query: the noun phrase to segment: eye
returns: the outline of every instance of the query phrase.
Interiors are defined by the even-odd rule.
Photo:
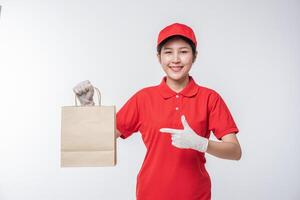
[[[181,53],[185,53],[184,54],[189,52],[187,51],[181,51]]]
[[[173,53],[170,51],[166,51],[163,53],[168,54]]]

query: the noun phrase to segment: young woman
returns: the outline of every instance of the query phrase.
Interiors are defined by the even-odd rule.
[[[175,23],[164,28],[159,34],[157,44],[157,57],[166,75],[159,85],[144,88],[134,94],[123,106],[118,112],[116,117],[117,135],[124,139],[128,137],[135,132],[140,132],[147,151],[142,167],[137,177],[136,194],[137,200],[206,200],[211,199],[211,185],[210,178],[205,168],[205,152],[223,159],[239,160],[241,156],[241,149],[236,135],[239,131],[227,106],[219,94],[215,91],[205,87],[199,86],[189,74],[191,68],[197,56],[197,42],[193,30],[185,24]],[[89,81],[83,81],[73,89],[83,105],[93,105],[93,87]],[[211,131],[221,142],[209,140]]]

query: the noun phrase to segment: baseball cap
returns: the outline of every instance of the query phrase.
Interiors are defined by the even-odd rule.
[[[168,26],[167,26],[160,31],[158,37],[157,42],[157,46],[163,41],[168,38],[172,36],[179,35],[189,39],[195,44],[195,48],[197,45],[197,43],[195,35],[193,29],[188,26],[184,24],[178,23],[174,23]]]

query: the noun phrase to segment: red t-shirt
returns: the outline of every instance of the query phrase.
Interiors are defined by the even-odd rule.
[[[159,85],[145,88],[139,91],[132,96],[117,113],[117,129],[122,133],[121,138],[125,139],[135,132],[140,132],[144,143],[147,149],[146,155],[142,166],[137,177],[136,194],[137,200],[207,200],[211,198],[211,185],[210,178],[206,170],[204,165],[206,161],[204,153],[191,149],[181,149],[176,147],[171,144],[171,136],[160,132],[159,128],[166,128],[183,129],[180,116],[185,115],[187,121],[192,129],[198,134],[204,137],[209,138],[211,130],[219,140],[225,135],[231,133],[236,133],[239,131],[228,108],[220,95],[213,90],[197,85],[190,75],[189,83],[181,92],[177,93],[172,90],[167,86],[165,76]]]

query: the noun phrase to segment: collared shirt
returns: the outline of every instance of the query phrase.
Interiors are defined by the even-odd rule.
[[[136,196],[138,200],[207,200],[211,198],[211,184],[209,175],[206,170],[204,165],[206,161],[204,154],[192,149],[181,149],[176,147],[171,144],[171,138],[170,134],[160,133],[159,128],[166,128],[183,129],[181,122],[181,115],[185,115],[187,121],[191,128],[199,135],[203,137],[209,138],[211,131],[219,140],[225,135],[231,133],[238,133],[238,129],[228,108],[219,94],[211,89],[197,85],[191,76],[189,76],[189,82],[182,91],[177,93],[168,87],[165,76],[159,85],[145,88],[134,94],[123,106],[118,112],[116,117],[117,121],[117,128],[121,133],[121,138],[125,139],[135,132],[140,132],[144,143],[147,149],[146,155],[142,166],[137,177]]]

